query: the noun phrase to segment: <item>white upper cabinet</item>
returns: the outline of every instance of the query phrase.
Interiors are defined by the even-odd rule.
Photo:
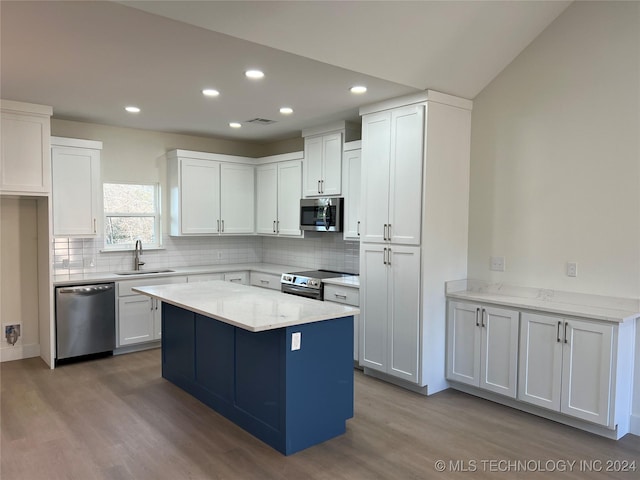
[[[343,152],[343,192],[345,200],[344,215],[344,229],[343,238],[346,240],[360,240],[360,222],[361,166],[361,150],[358,148]],[[361,142],[351,142],[355,144]]]
[[[98,231],[98,224],[100,216],[100,155],[102,147],[102,142],[96,141],[51,137],[52,179],[53,227],[53,236],[96,236]]]
[[[341,191],[342,145],[342,132],[313,137],[305,138],[305,183],[304,190],[305,196],[326,196],[339,195]]]
[[[302,160],[291,160],[258,166],[256,170],[256,230],[258,234],[267,235],[294,236],[301,236],[299,217],[299,208],[302,189]]]
[[[52,113],[52,107],[11,101],[1,100],[0,149],[0,193],[7,194],[28,195],[47,195],[51,189],[50,134],[50,117]]]
[[[255,179],[255,168],[250,165],[222,163],[221,168],[220,194],[221,204],[220,217],[221,224],[220,234],[254,234],[254,201]]]
[[[255,166],[233,161],[235,157],[177,150],[167,154],[168,170],[168,182],[170,194],[170,232],[172,236],[193,235],[228,235],[254,234]],[[221,161],[214,160],[218,157]]]
[[[422,168],[424,156],[423,141],[425,133],[424,126],[424,105],[412,105],[363,116],[362,131],[362,157],[366,167],[363,171],[362,180],[363,223],[361,227],[361,240],[368,242],[388,242],[400,244],[420,245],[422,193]]]

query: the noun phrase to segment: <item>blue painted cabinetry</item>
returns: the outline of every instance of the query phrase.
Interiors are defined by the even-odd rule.
[[[163,377],[182,388],[212,408],[282,453],[288,455],[344,433],[346,429],[346,420],[353,416],[353,316],[258,332],[251,332],[163,302],[162,370]],[[302,336],[300,350],[291,350],[292,334],[297,332]]]

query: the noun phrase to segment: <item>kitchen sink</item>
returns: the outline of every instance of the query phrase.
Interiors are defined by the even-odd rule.
[[[167,273],[174,272],[174,270],[168,269],[161,269],[159,270],[135,270],[119,272],[115,272],[116,275],[133,275],[150,274]]]

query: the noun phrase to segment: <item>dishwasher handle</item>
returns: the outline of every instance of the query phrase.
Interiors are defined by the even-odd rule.
[[[73,287],[59,288],[58,291],[61,294],[91,294],[102,293],[114,289],[114,284],[109,284],[107,285],[99,285],[81,286]]]

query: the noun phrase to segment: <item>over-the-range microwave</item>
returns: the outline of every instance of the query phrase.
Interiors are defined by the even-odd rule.
[[[334,197],[324,198],[300,199],[300,226],[301,230],[307,230],[323,232],[341,232],[343,228],[343,198]]]

